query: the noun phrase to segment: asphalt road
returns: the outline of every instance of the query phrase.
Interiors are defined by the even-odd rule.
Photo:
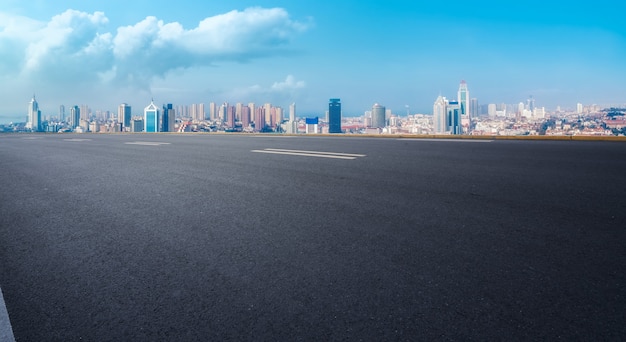
[[[303,340],[626,340],[626,143],[611,142],[537,141],[439,141],[357,138],[218,135],[118,135],[0,134],[0,284],[16,341],[24,341]],[[337,152],[344,155],[301,155],[300,151]]]

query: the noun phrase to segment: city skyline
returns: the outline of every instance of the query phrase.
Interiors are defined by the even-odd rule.
[[[0,118],[23,122],[29,98],[35,92],[43,116],[57,114],[60,105],[70,106],[86,104],[95,109],[115,111],[121,102],[140,108],[152,97],[159,103],[272,103],[286,108],[292,103],[298,103],[299,113],[323,116],[329,98],[342,98],[342,116],[358,116],[378,102],[399,115],[409,106],[411,113],[431,113],[432,105],[438,94],[455,94],[461,79],[471,84],[471,98],[477,98],[479,103],[520,103],[532,95],[540,107],[575,109],[577,104],[619,105],[626,102],[626,86],[620,81],[626,70],[622,60],[626,50],[626,30],[617,20],[625,5],[612,3],[579,4],[562,11],[560,7],[533,2],[506,4],[453,2],[447,6],[399,1],[364,3],[349,1],[338,3],[322,1],[314,6],[283,1],[233,1],[226,4],[199,4],[181,0],[174,7],[170,3],[139,1],[131,3],[117,1],[86,3],[75,1],[36,4],[8,1],[0,11],[0,91],[3,95]]]

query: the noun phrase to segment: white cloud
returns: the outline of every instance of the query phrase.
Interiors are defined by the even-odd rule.
[[[297,89],[304,88],[306,85],[304,81],[296,81],[294,77],[292,75],[288,75],[285,80],[280,82],[276,82],[272,85],[271,89],[278,91],[289,91]]]
[[[155,77],[162,77],[172,70],[214,64],[220,61],[242,61],[280,53],[282,48],[297,34],[307,29],[307,24],[291,20],[287,12],[280,8],[260,8],[256,7],[240,11],[234,11],[203,19],[196,28],[186,29],[177,22],[167,23],[150,16],[134,25],[119,27],[112,31],[107,31],[108,18],[101,12],[87,13],[74,10],[68,10],[54,17],[48,22],[40,22],[26,18],[0,13],[0,69],[6,77],[10,74],[44,82],[74,84],[78,82],[101,82],[105,80],[131,86],[148,87]],[[288,78],[285,82],[277,83],[276,87],[293,86]]]
[[[270,86],[265,87],[257,84],[247,87],[234,89],[223,93],[221,97],[230,101],[245,101],[250,100],[256,102],[264,102],[269,101],[273,103],[281,103],[287,101],[293,101],[299,97],[299,93],[298,90],[306,87],[306,83],[301,80],[296,80],[293,75],[287,75],[285,80],[275,82]]]

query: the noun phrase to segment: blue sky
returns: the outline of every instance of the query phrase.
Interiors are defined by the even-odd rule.
[[[576,103],[609,105],[626,103],[626,5],[616,1],[598,1],[581,3],[534,1],[515,2],[469,1],[428,2],[395,0],[369,1],[227,1],[32,1],[4,0],[0,11],[0,117],[24,117],[31,95],[35,92],[44,115],[57,114],[60,103],[66,106],[86,104],[95,110],[116,110],[119,103],[126,102],[138,113],[153,99],[158,103],[187,104],[217,102],[270,103],[287,108],[292,101],[297,103],[298,115],[323,115],[329,98],[341,98],[345,115],[358,116],[377,102],[403,115],[408,105],[412,113],[430,113],[435,99],[439,94],[455,99],[460,80],[467,80],[471,97],[476,97],[480,103],[519,103],[532,94],[538,106],[574,108]]]

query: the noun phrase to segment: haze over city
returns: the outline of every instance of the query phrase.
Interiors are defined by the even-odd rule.
[[[364,2],[355,1],[300,3],[288,1],[230,1],[226,3],[179,1],[174,4],[163,1],[25,2],[8,0],[0,8],[0,121],[24,120],[28,102],[35,92],[43,115],[57,114],[59,105],[88,105],[95,110],[115,110],[120,103],[128,103],[139,109],[147,105],[152,98],[158,103],[184,104],[218,102],[267,102],[285,107],[294,102],[298,104],[299,114],[323,114],[331,97],[341,98],[344,116],[358,116],[378,102],[395,112],[430,113],[437,95],[455,94],[460,80],[467,80],[479,103],[519,103],[532,95],[540,107],[574,109],[577,103],[609,105],[626,103],[626,86],[623,81],[626,70],[626,30],[621,17],[626,5],[615,2],[582,3],[564,10],[562,5],[533,1],[507,3],[451,1],[444,4],[406,1]]]

